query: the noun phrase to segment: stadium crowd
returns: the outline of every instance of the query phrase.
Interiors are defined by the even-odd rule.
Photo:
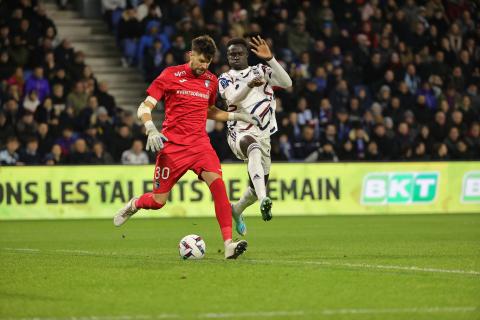
[[[210,67],[217,75],[228,69],[225,45],[230,38],[261,34],[273,49],[276,56],[290,74],[295,84],[289,90],[276,90],[278,132],[272,138],[272,159],[284,161],[389,161],[480,160],[480,9],[475,2],[459,0],[384,0],[295,1],[277,0],[264,1],[188,0],[153,1],[102,0],[104,16],[115,35],[123,53],[125,65],[137,66],[144,72],[146,81],[152,81],[165,67],[186,62],[191,38],[207,33],[215,39],[220,51]],[[143,151],[142,127],[136,124],[133,114],[118,110],[106,84],[97,82],[90,67],[84,64],[84,53],[73,50],[68,40],[58,39],[53,21],[47,18],[43,7],[30,0],[22,0],[15,6],[1,5],[0,44],[0,79],[2,83],[0,95],[0,163],[13,164],[147,163],[150,156]],[[217,122],[209,130],[210,139],[222,161],[235,160],[226,142],[226,126]],[[251,54],[251,64],[261,63]]]
[[[0,7],[0,165],[78,164],[109,164],[113,163],[140,164],[149,163],[149,158],[143,148],[143,139],[142,128],[137,124],[133,114],[117,108],[114,97],[108,93],[108,84],[97,81],[90,66],[85,64],[85,52],[75,51],[68,39],[59,39],[54,21],[48,17],[44,5],[35,1],[23,0],[21,1],[1,1]]]

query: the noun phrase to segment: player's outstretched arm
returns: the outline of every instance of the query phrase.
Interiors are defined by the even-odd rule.
[[[252,124],[256,126],[261,126],[261,119],[257,115],[247,114],[243,114],[223,111],[212,105],[209,108],[207,115],[208,119],[212,119],[213,120],[222,122],[231,121],[241,121],[246,122]]]
[[[152,120],[151,112],[155,107],[157,101],[153,97],[149,96],[142,102],[138,108],[137,113],[138,118],[140,119],[146,128],[147,139],[146,150],[148,151],[157,152],[161,150],[164,146],[164,141],[168,141],[165,135],[159,132],[156,127]]]
[[[258,36],[257,37],[253,37],[250,43],[252,47],[251,51],[255,53],[258,57],[265,60],[272,69],[272,86],[278,86],[283,88],[287,88],[292,86],[292,80],[288,74],[278,62],[273,55],[265,40]]]

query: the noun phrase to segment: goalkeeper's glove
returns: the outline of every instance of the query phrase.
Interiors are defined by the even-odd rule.
[[[145,123],[147,138],[146,150],[148,151],[157,152],[164,148],[164,141],[168,141],[167,137],[160,132],[158,131],[153,122],[153,121],[150,120],[146,122]]]
[[[230,112],[228,115],[228,120],[233,121],[241,121],[249,123],[258,127],[260,127],[262,123],[260,117],[256,115],[252,114],[243,114]]]

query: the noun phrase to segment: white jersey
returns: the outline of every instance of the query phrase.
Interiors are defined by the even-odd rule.
[[[274,92],[272,86],[272,69],[268,66],[261,64],[254,66],[250,66],[243,70],[236,70],[232,69],[219,77],[219,91],[222,98],[226,100],[229,112],[252,114],[259,116],[261,120],[261,126],[258,127],[241,121],[228,121],[227,125],[230,135],[243,132],[247,132],[250,134],[259,138],[266,138],[277,131],[277,124],[275,116],[276,104],[274,97]],[[259,76],[263,77],[265,82],[262,86],[251,88],[245,98],[239,102],[234,104],[230,102],[226,90],[232,88],[236,91],[241,90],[254,78]]]

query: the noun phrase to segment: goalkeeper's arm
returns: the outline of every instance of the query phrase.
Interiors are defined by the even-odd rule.
[[[147,138],[146,151],[159,152],[164,146],[164,141],[168,141],[165,135],[159,132],[156,127],[152,120],[151,112],[155,107],[157,100],[149,95],[140,105],[137,111],[137,115],[144,125],[146,129]]]
[[[208,110],[207,117],[209,119],[222,122],[231,121],[241,121],[246,122],[252,124],[256,126],[260,126],[261,122],[260,118],[256,115],[248,114],[243,114],[230,112],[226,112],[219,109],[213,105],[211,105]]]

